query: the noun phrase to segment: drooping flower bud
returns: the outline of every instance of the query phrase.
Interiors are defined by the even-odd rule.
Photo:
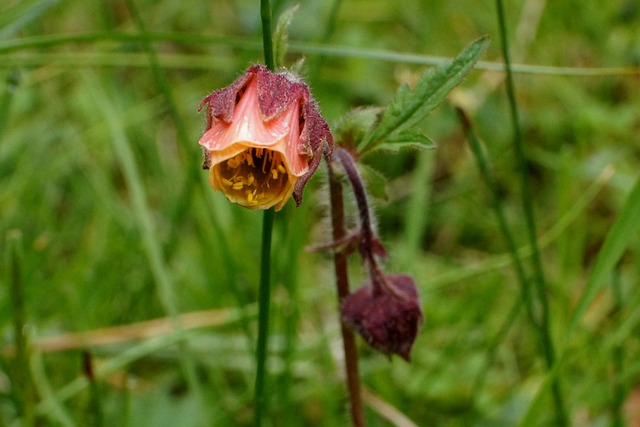
[[[319,113],[317,105],[311,96],[307,85],[287,73],[273,73],[263,66],[257,65],[250,68],[232,84],[209,95],[202,101],[199,110],[206,106],[207,128],[199,143],[203,146],[205,157],[203,168],[210,169],[209,183],[216,191],[220,191],[231,201],[251,209],[267,209],[273,207],[279,211],[293,194],[297,204],[301,204],[304,187],[318,166],[323,154],[330,155],[333,147],[333,139],[327,124]]]
[[[408,362],[411,349],[423,320],[423,316],[418,299],[417,289],[414,280],[409,275],[381,275],[373,280],[385,280],[385,285],[368,283],[344,299],[341,304],[341,314],[343,322],[357,331],[365,340],[372,347],[386,354],[396,353]]]

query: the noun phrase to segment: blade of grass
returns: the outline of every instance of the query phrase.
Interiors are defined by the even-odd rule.
[[[549,305],[547,294],[547,285],[539,249],[537,244],[536,227],[533,204],[533,196],[529,179],[529,166],[525,154],[513,79],[510,63],[510,56],[503,2],[502,0],[496,0],[496,4],[502,52],[506,69],[506,85],[513,136],[513,142],[517,165],[521,179],[521,201],[527,227],[527,238],[532,251],[533,282],[536,286],[537,293],[536,298],[540,306],[540,312],[538,321],[541,337],[541,344],[547,369],[551,369],[555,360],[555,350],[551,339]],[[566,426],[568,421],[559,378],[555,378],[551,385],[555,412],[555,421],[558,426]]]
[[[37,352],[32,352],[30,359],[30,371],[33,377],[35,385],[42,400],[41,405],[37,405],[41,408],[38,412],[48,417],[53,421],[55,425],[60,425],[64,427],[72,427],[76,425],[72,417],[59,399],[54,393],[48,380],[41,354]]]
[[[328,44],[335,30],[337,19],[341,8],[342,0],[334,0],[332,4],[328,19],[326,24],[324,33],[321,38],[322,44]],[[309,81],[312,82],[316,81],[319,75],[321,69],[324,63],[325,57],[324,55],[316,55],[309,61],[310,65],[308,71]]]
[[[90,398],[88,414],[89,416],[89,424],[95,427],[101,427],[105,425],[104,419],[103,398],[99,382],[95,379],[95,371],[93,358],[90,352],[85,349],[82,353],[82,357],[83,371],[89,383],[89,390]]]
[[[10,37],[14,35],[19,31],[30,23],[39,18],[48,10],[58,2],[58,0],[32,0],[30,1],[21,1],[16,3],[15,6],[3,11],[0,15],[0,39]]]
[[[295,375],[294,368],[295,358],[299,344],[300,302],[301,298],[298,283],[298,276],[300,268],[300,255],[303,251],[304,242],[307,236],[303,233],[280,233],[276,236],[286,235],[285,241],[280,243],[285,247],[285,258],[281,257],[278,266],[278,275],[286,290],[287,299],[281,303],[282,321],[284,325],[284,343],[281,357],[283,361],[283,370],[278,382],[279,400],[284,411],[282,425],[295,425],[298,421],[298,415],[289,410],[295,403],[292,394],[292,387]],[[285,215],[280,215],[289,230],[302,230],[307,229],[307,206],[302,204],[299,208],[285,210]]]
[[[459,108],[457,110],[464,130],[473,152],[476,163],[486,184],[489,189],[492,196],[492,205],[502,234],[506,242],[511,260],[514,265],[520,285],[523,299],[531,322],[536,329],[540,332],[540,325],[536,316],[535,295],[528,277],[521,257],[518,250],[514,236],[507,222],[505,212],[497,185],[492,175],[489,164],[482,147],[472,128],[469,120],[463,110]]]
[[[200,233],[203,248],[211,247],[210,251],[219,256],[225,268],[215,271],[216,274],[222,273],[221,283],[233,284],[227,287],[232,293],[242,314],[240,323],[247,340],[247,348],[249,352],[255,352],[255,345],[254,332],[252,329],[252,318],[255,317],[252,311],[252,307],[247,300],[245,293],[241,287],[233,285],[240,283],[240,272],[242,271],[232,252],[227,249],[231,247],[228,237],[225,233],[217,215],[210,214],[211,209],[209,205],[210,199],[205,198],[204,203],[206,205],[203,210],[207,214],[205,219],[201,219],[195,222],[203,229]],[[202,216],[202,213],[197,212],[196,214]]]
[[[606,167],[595,182],[591,184],[573,204],[569,210],[545,233],[539,238],[538,242],[539,248],[544,248],[548,246],[565,233],[568,229],[585,211],[602,189],[610,180],[613,175],[613,171],[611,167]],[[431,282],[431,286],[436,288],[445,286],[451,283],[464,281],[476,276],[495,270],[509,266],[512,262],[512,256],[508,253],[494,256],[471,266],[454,269],[451,271],[432,278]],[[523,259],[531,256],[532,251],[530,246],[526,245],[517,249],[518,253]]]
[[[606,278],[610,276],[629,244],[635,241],[640,230],[640,185],[640,176],[626,200],[615,221],[609,230],[602,246],[596,258],[583,292],[570,320],[567,330],[561,344],[559,356],[540,387],[519,424],[520,427],[533,427],[536,423],[537,418],[540,413],[544,394],[559,371],[568,355],[569,345],[578,326],[588,308],[604,285]]]
[[[79,332],[73,332],[43,337],[31,343],[32,348],[42,353],[51,353],[128,343],[137,340],[170,334],[174,329],[170,319],[165,317],[122,325]],[[184,313],[179,316],[184,331],[232,324],[238,322],[242,322],[245,315],[256,317],[256,308],[253,304],[243,307],[219,309]],[[16,354],[16,347],[8,345],[0,348],[1,354],[9,356]]]
[[[17,70],[9,71],[5,80],[5,86],[0,99],[0,141],[2,141],[2,137],[5,131],[10,115],[10,111],[15,92],[19,84],[19,74]],[[0,153],[3,147],[0,144]]]
[[[141,40],[142,45],[148,57],[150,66],[157,85],[160,89],[166,102],[167,107],[177,129],[179,143],[177,149],[180,154],[183,165],[190,165],[189,161],[191,157],[186,147],[191,145],[188,131],[184,121],[181,116],[172,92],[171,85],[164,71],[160,65],[157,53],[154,46],[147,40]],[[184,182],[170,219],[171,223],[178,224],[182,218],[186,217],[196,187],[202,189],[202,185],[198,185],[200,173],[197,167],[187,167]],[[146,25],[138,9],[134,0],[126,0],[139,32],[143,34],[147,33]],[[168,240],[169,243],[165,249],[169,258],[177,246],[177,242],[181,228],[174,225],[171,229],[171,234]]]
[[[616,417],[623,419],[624,410],[623,409],[629,389],[636,379],[638,370],[630,362],[628,345],[635,337],[635,331],[640,323],[640,291],[634,288],[624,295],[616,287],[621,287],[619,267],[611,277],[611,291],[613,300],[612,317],[616,321],[611,324],[611,330],[606,334],[606,338],[598,344],[597,355],[589,354],[590,368],[596,372],[605,372],[611,368],[613,375],[612,382],[611,404],[612,424],[616,422]],[[603,389],[602,377],[592,376],[580,386],[583,391]]]
[[[138,344],[132,345],[112,358],[104,361],[96,366],[94,373],[96,381],[103,380],[115,372],[121,371],[129,365],[164,348],[168,348],[198,335],[197,331],[193,330],[179,331],[172,327],[166,327],[171,319],[160,319],[107,329],[102,332],[98,330],[99,334],[107,334],[105,343],[100,337],[94,340],[89,336],[88,341],[82,346],[78,336],[60,337],[66,344],[53,351],[63,351],[72,348],[77,348],[122,342],[126,339],[126,335],[131,332],[135,335],[139,332],[141,337],[153,336]],[[81,375],[72,381],[41,401],[36,407],[37,413],[42,414],[46,407],[52,404],[50,400],[55,399],[54,403],[67,401],[90,386],[86,375]],[[207,322],[206,327],[217,326],[222,327],[237,322],[242,318],[243,314],[239,308],[228,311],[228,313],[212,322]],[[188,325],[193,321],[191,314],[182,315]],[[47,338],[34,339],[34,343],[51,341]],[[124,330],[132,327],[133,331],[128,332]],[[201,315],[193,312],[197,317]],[[151,333],[148,328],[155,331]],[[48,351],[44,347],[42,351]]]
[[[26,320],[23,272],[23,266],[22,233],[17,230],[10,230],[7,234],[6,242],[5,263],[7,275],[6,281],[9,285],[11,301],[14,339],[16,348],[12,372],[10,372],[15,382],[14,387],[18,404],[18,412],[22,418],[23,426],[27,427],[35,424],[35,419],[33,410],[35,401],[34,389],[29,367],[29,350],[25,333]]]
[[[522,257],[518,250],[514,236],[507,222],[505,211],[497,185],[494,179],[484,151],[475,133],[467,116],[461,108],[457,108],[458,113],[462,126],[475,158],[477,166],[481,173],[482,177],[492,196],[492,206],[502,234],[506,242],[510,257],[516,271],[522,297],[529,320],[540,337],[541,342],[544,340],[542,326],[536,316],[537,310],[534,291],[525,270]],[[519,312],[520,303],[516,303],[512,309],[507,319],[489,347],[486,363],[490,363],[496,348],[500,341],[508,332]],[[477,387],[481,386],[483,376],[479,376],[476,382]]]
[[[96,109],[103,117],[108,126],[114,150],[121,166],[127,187],[131,195],[134,217],[141,235],[143,248],[147,256],[157,289],[159,300],[171,320],[173,328],[177,331],[182,331],[177,300],[175,295],[173,279],[163,257],[162,248],[153,227],[152,215],[146,201],[146,195],[140,174],[129,142],[114,105],[99,82],[92,76],[84,74],[87,90],[92,93],[92,97],[96,102]],[[185,342],[181,346],[181,356],[180,360],[184,375],[191,391],[203,409],[202,414],[206,414],[204,402],[195,370],[195,366],[187,346]]]
[[[431,185],[429,185],[429,179],[432,173],[435,157],[432,153],[425,151],[418,151],[416,165],[411,185],[412,190],[406,211],[402,242],[402,251],[399,257],[401,266],[406,269],[414,265],[420,251],[420,245],[429,220],[428,211],[424,206],[428,206],[431,194]]]
[[[179,344],[197,335],[193,332],[176,331],[175,328],[171,334],[152,338],[118,353],[117,356],[103,362],[96,366],[95,375],[96,380],[105,380],[109,375],[122,370],[131,364],[162,349]],[[59,389],[54,393],[43,396],[42,401],[37,404],[36,408],[37,414],[43,414],[53,405],[58,405],[72,398],[89,387],[89,381],[85,375],[80,375],[75,379]]]
[[[622,343],[618,343],[613,348],[611,352],[611,359],[614,377],[612,387],[611,409],[612,419],[612,427],[622,427],[625,425],[623,411],[623,406],[625,399],[627,393],[622,378],[622,374],[624,371],[624,361],[625,351]],[[618,320],[618,324],[622,323],[623,298],[620,280],[620,275],[618,270],[614,270],[611,285],[614,303],[613,309],[614,315]]]
[[[629,244],[636,241],[640,227],[640,189],[640,178],[638,178],[610,230],[609,231],[594,263],[583,293],[573,313],[563,344],[565,348],[586,311],[610,275]]]
[[[171,42],[187,44],[210,45],[218,44],[250,51],[259,51],[262,46],[261,41],[252,37],[209,36],[198,34],[164,32],[139,34],[114,32],[94,32],[90,33],[36,36],[0,41],[0,53],[4,53],[32,48],[45,47],[84,42],[111,41],[126,43],[137,41],[160,42]],[[432,66],[442,65],[451,58],[419,54],[401,53],[391,51],[300,42],[289,42],[289,52],[309,55],[316,54],[334,58],[338,57],[357,58],[369,60]],[[635,66],[621,67],[565,67],[519,64],[511,64],[511,73],[539,75],[585,77],[618,76],[640,75],[640,67]],[[210,69],[211,55],[189,55],[188,69]],[[500,62],[478,61],[473,67],[482,70],[505,72],[506,66]],[[182,61],[171,61],[171,67],[183,68],[184,56]],[[164,53],[159,59],[173,56]],[[44,58],[40,63],[48,63]],[[140,65],[149,66],[148,62]],[[73,52],[80,55],[82,52]]]

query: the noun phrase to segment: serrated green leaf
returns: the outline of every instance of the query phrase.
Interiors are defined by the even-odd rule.
[[[392,133],[400,131],[414,125],[440,104],[451,90],[460,83],[480,58],[489,44],[489,37],[485,36],[473,42],[455,59],[439,66],[434,70],[430,70],[424,73],[422,77],[412,90],[406,85],[401,86],[383,114],[378,124],[358,146],[358,151],[364,151],[374,144],[382,143]]]
[[[409,142],[389,143],[385,142],[380,144],[376,144],[369,152],[368,150],[366,154],[380,150],[396,153],[404,149],[425,150],[429,150],[435,148],[435,144],[430,145],[426,145],[421,143],[415,142]]]
[[[420,148],[435,148],[436,144],[431,139],[418,129],[412,128],[410,129],[405,129],[388,136],[383,144],[390,145],[408,145],[406,144],[420,145]]]
[[[274,50],[276,62],[279,66],[283,64],[288,47],[288,30],[294,15],[300,5],[295,5],[282,13],[279,18],[273,35]]]

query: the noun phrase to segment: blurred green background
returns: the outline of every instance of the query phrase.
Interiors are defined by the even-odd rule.
[[[242,426],[251,424],[261,214],[232,205],[208,187],[198,143],[205,120],[196,110],[204,95],[231,82],[245,67],[263,60],[258,1],[128,0],[104,1],[5,0],[0,7],[0,263],[0,425]],[[413,273],[420,289],[426,320],[414,347],[411,363],[384,357],[360,345],[367,418],[370,426],[514,426],[523,418],[547,374],[539,342],[523,311],[520,290],[484,185],[451,104],[463,105],[485,145],[517,245],[527,245],[503,73],[477,69],[421,127],[439,146],[428,152],[407,151],[367,159],[389,179],[385,197],[374,201],[380,235],[390,254],[387,271]],[[640,6],[637,1],[516,0],[506,3],[506,18],[513,62],[552,68],[526,68],[514,78],[533,191],[539,241],[547,281],[553,339],[560,344],[604,240],[638,176],[640,157]],[[305,57],[304,73],[330,125],[355,106],[387,104],[400,83],[417,81],[432,56],[452,57],[475,38],[489,33],[493,40],[484,61],[502,63],[495,3],[491,1],[302,0],[290,28],[288,66]],[[299,209],[290,204],[276,216],[273,251],[273,307],[269,388],[271,426],[348,426],[336,299],[329,255],[304,251],[307,245],[328,241],[326,177],[323,170],[313,178]],[[640,421],[639,306],[640,239],[633,239],[574,332],[558,377],[573,426],[637,425]],[[552,404],[545,393],[533,425],[546,425],[552,421]],[[354,287],[364,278],[357,258],[351,268]],[[275,18],[294,2],[273,1]]]

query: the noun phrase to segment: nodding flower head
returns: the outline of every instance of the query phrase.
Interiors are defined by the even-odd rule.
[[[205,158],[203,168],[210,169],[209,183],[216,191],[220,191],[231,201],[251,209],[267,209],[273,207],[279,211],[293,194],[298,206],[301,202],[304,187],[318,166],[323,154],[330,155],[333,147],[333,141],[328,125],[319,113],[317,105],[311,97],[308,86],[288,73],[273,73],[260,64],[250,68],[232,84],[209,95],[202,101],[199,110],[206,106],[207,129],[199,142],[204,149]]]
[[[409,362],[411,349],[423,320],[423,315],[419,304],[417,289],[413,278],[407,275],[397,274],[395,275],[380,275],[355,292],[344,298],[341,304],[341,315],[343,322],[357,331],[373,348],[386,354],[397,354]],[[384,280],[384,284],[375,282]]]

